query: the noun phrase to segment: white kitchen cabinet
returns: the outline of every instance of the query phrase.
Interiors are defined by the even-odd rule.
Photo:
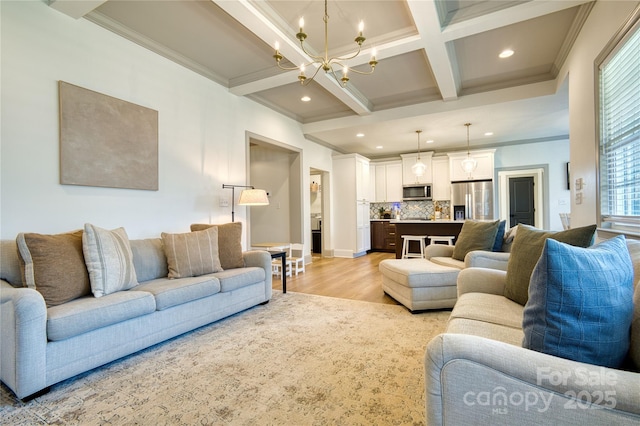
[[[432,157],[432,164],[433,175],[432,188],[432,197],[434,201],[443,201],[451,199],[451,186],[449,161],[450,161],[448,156],[440,156],[438,157]]]
[[[371,163],[371,170],[375,170],[375,174],[372,172],[371,176],[374,177],[375,185],[375,195],[371,201],[378,202],[400,202],[402,199],[402,165],[401,161],[393,161],[391,162],[387,162]]]
[[[426,183],[432,183],[432,160],[433,152],[431,151],[420,153],[420,159],[426,166],[426,170],[424,175],[419,177],[415,176],[411,168],[417,161],[418,153],[406,154],[401,154],[402,162],[402,181],[403,185],[409,185],[419,183],[419,184]]]
[[[386,184],[386,188],[387,202],[398,202],[402,201],[402,163],[399,161],[393,164],[388,164],[386,168],[387,174]]]
[[[377,167],[374,163],[370,163],[369,168],[369,195],[368,199],[372,202],[374,202],[377,200],[376,193],[377,184],[378,180],[377,177],[378,171]]]
[[[334,256],[351,258],[363,255],[370,249],[370,175],[369,159],[358,154],[347,154],[333,157],[333,185],[335,204],[333,224]]]
[[[358,255],[366,254],[367,251],[371,249],[370,215],[370,203],[367,201],[357,201],[357,222],[356,245],[356,253],[351,256],[355,257]]]
[[[473,180],[490,179],[494,179],[494,159],[495,149],[491,149],[489,150],[484,150],[470,151],[469,155],[477,161],[477,167],[471,174],[467,174],[462,168],[461,162],[467,158],[467,152],[451,153],[448,154],[450,161],[450,179],[452,182],[459,181]]]

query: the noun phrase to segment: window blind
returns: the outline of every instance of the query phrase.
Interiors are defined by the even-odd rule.
[[[631,34],[608,60],[600,68],[599,82],[600,92],[600,187],[601,215],[603,220],[611,222],[627,222],[635,217],[640,221],[640,31],[636,25]]]

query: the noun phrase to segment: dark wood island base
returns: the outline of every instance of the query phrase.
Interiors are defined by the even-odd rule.
[[[402,257],[403,235],[448,236],[453,236],[457,238],[465,221],[443,220],[428,221],[426,220],[395,220],[390,222],[395,224],[396,230],[395,236],[396,240],[395,248],[396,258],[399,259]],[[419,251],[416,244],[416,248],[412,247],[411,250]]]

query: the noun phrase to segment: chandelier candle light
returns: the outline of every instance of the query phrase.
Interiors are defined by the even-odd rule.
[[[320,69],[323,69],[326,73],[330,72],[338,83],[344,88],[349,80],[348,73],[350,71],[354,73],[365,75],[372,74],[377,64],[375,48],[373,49],[369,63],[371,70],[367,72],[358,71],[353,69],[349,70],[347,65],[343,63],[354,58],[359,55],[363,44],[366,39],[363,35],[364,23],[361,21],[358,28],[358,36],[353,40],[357,43],[358,47],[356,52],[350,56],[344,57],[329,57],[328,50],[328,22],[329,18],[327,10],[327,0],[325,0],[325,10],[323,19],[324,23],[324,56],[311,54],[305,47],[304,42],[308,35],[303,31],[304,23],[304,18],[300,18],[299,25],[299,31],[296,36],[300,43],[301,48],[304,53],[313,60],[310,62],[301,64],[300,67],[285,67],[280,64],[283,57],[279,50],[280,47],[278,42],[275,43],[275,54],[273,55],[279,68],[288,71],[299,69],[298,79],[303,86],[315,78]],[[311,78],[307,78],[305,73],[306,67],[315,64],[316,69]],[[342,75],[339,79],[334,69],[334,65],[342,68]]]
[[[411,168],[412,171],[416,177],[420,177],[424,175],[426,170],[426,165],[421,161],[420,154],[420,136],[421,130],[416,130],[416,132],[418,136],[418,154],[416,162]]]
[[[474,158],[470,156],[469,145],[469,128],[471,125],[471,123],[465,123],[467,130],[467,158],[462,161],[461,164],[462,169],[469,175],[475,170],[477,166],[477,162]]]

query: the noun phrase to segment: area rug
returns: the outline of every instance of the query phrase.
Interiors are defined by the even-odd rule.
[[[272,302],[248,310],[55,385],[50,392],[27,403],[21,403],[3,384],[0,390],[0,424],[23,425],[47,424],[96,425],[352,425],[421,425],[425,424],[423,358],[426,344],[434,336],[443,332],[449,311],[437,311],[412,314],[402,307],[295,293],[274,292]]]

